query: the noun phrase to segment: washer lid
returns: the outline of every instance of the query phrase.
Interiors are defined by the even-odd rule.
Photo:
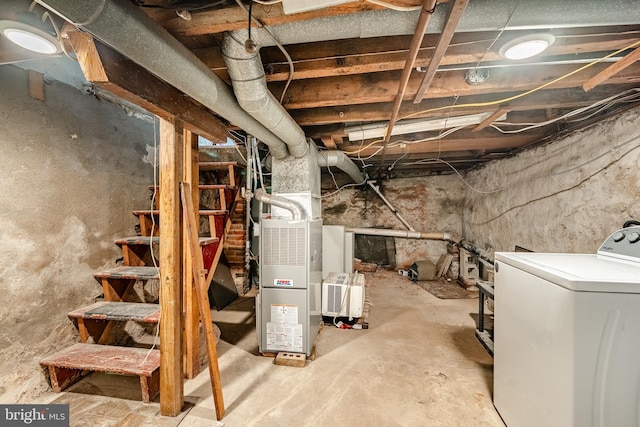
[[[592,254],[542,253],[498,252],[494,254],[496,260],[515,267],[568,289],[578,291],[620,293],[640,293],[640,263],[615,259],[610,257]]]

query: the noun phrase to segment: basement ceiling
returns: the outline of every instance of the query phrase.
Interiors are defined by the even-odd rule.
[[[640,2],[632,0],[604,1],[496,0],[454,0],[438,2],[433,10],[425,10],[433,2],[413,0],[307,1],[284,0],[252,2],[253,36],[265,44],[259,47],[269,90],[321,149],[345,151],[374,178],[410,176],[466,170],[552,140],[556,136],[595,123],[640,103],[640,38]],[[223,32],[248,28],[248,1],[241,6],[235,1],[163,0],[135,0],[135,4],[167,30],[221,78],[231,83],[220,50]],[[118,54],[101,45],[101,59],[107,69],[110,63],[117,65],[121,79],[133,82],[123,96],[154,112],[154,85],[162,82],[132,64],[126,66]],[[546,51],[529,59],[511,60],[502,58],[499,50],[513,38],[540,33],[551,34],[556,39]],[[389,128],[402,129],[405,121],[438,122],[428,130],[414,130],[384,138]],[[0,62],[10,62],[19,54],[4,40],[0,40]],[[201,125],[213,136],[234,126],[218,117],[212,125]],[[356,134],[356,128],[373,124],[381,128],[379,136]],[[201,106],[196,113],[203,124],[215,114]],[[126,82],[101,85],[121,96]],[[260,26],[264,25],[290,56],[290,62]],[[426,31],[416,33],[416,26],[427,21]],[[468,125],[457,117],[472,116]]]

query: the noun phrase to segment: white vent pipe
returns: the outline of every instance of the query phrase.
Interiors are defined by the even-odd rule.
[[[261,189],[257,189],[254,194],[254,197],[259,201],[263,203],[279,207],[287,210],[291,212],[294,220],[298,220],[305,219],[306,215],[303,209],[300,204],[294,201],[281,197],[269,194],[265,190]]]
[[[287,149],[282,140],[251,116],[239,105],[227,84],[210,70],[202,61],[152,19],[128,0],[79,1],[75,0],[36,0],[41,4],[75,25],[81,27],[102,41],[152,73],[239,127],[258,138],[270,147],[271,154],[278,158],[287,157]]]

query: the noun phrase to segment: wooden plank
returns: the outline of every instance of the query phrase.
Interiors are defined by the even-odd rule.
[[[370,75],[352,76],[346,82],[344,78],[332,77],[293,82],[287,92],[287,109],[295,109],[389,102],[394,101],[400,74],[394,71]],[[540,65],[523,68],[514,73],[512,68],[492,70],[491,79],[481,85],[473,86],[466,84],[463,71],[453,71],[439,74],[430,87],[427,100],[488,94],[493,94],[492,99],[501,100],[503,93],[518,91],[523,92],[538,88],[547,83],[577,70],[576,65],[566,65],[554,66]],[[581,87],[585,80],[605,69],[607,65],[599,63],[577,73],[571,75],[547,87],[558,89]],[[640,65],[635,63],[608,80],[607,84],[627,84],[640,82]],[[420,76],[410,78],[408,85],[406,99],[413,97],[420,82]],[[281,92],[281,83],[276,86],[269,85],[273,92],[277,94]]]
[[[175,416],[180,413],[184,402],[182,358],[182,283],[181,264],[182,252],[181,248],[182,236],[179,183],[183,175],[182,165],[183,153],[183,131],[181,123],[173,123],[160,118],[160,264],[160,300],[161,318],[159,335],[161,344],[160,364],[160,404],[161,414],[165,416]]]
[[[561,90],[542,90],[519,99],[500,105],[507,107],[512,111],[544,110],[548,108],[565,109],[573,109],[589,105],[611,95],[611,88],[600,86],[586,93],[582,88],[569,88]],[[354,122],[385,120],[391,107],[390,103],[372,103],[368,104],[336,106],[305,110],[293,110],[288,112],[300,126],[321,125],[332,125],[337,122],[349,123]],[[446,98],[430,100],[419,105],[405,103],[402,107],[400,115],[402,118],[410,114],[412,118],[431,117],[446,117],[451,115],[451,110],[443,109],[424,113],[420,112],[428,109],[446,107],[454,104],[454,99]],[[474,95],[458,98],[456,104],[477,104],[487,100],[486,95]],[[480,107],[471,106],[455,109],[456,114],[463,115],[485,112],[487,107]],[[625,84],[616,89],[620,92],[638,86],[634,84]],[[506,92],[504,96],[517,95],[519,92]]]
[[[198,245],[198,236],[197,225],[195,222],[194,208],[191,197],[191,190],[189,184],[183,183],[182,186],[181,197],[183,205],[183,214],[187,227],[187,240],[189,249],[191,252],[193,274],[196,280],[196,291],[200,317],[205,334],[210,377],[217,419],[222,420],[225,411],[217,356],[217,352],[215,338],[211,316],[209,299],[207,290],[208,284],[206,281],[202,255]],[[211,271],[215,269],[215,264],[211,267]]]
[[[625,56],[620,60],[611,65],[586,81],[583,85],[583,90],[588,91],[608,80],[610,78],[624,69],[630,66],[640,59],[640,46]]]
[[[234,5],[225,8],[203,11],[192,14],[192,19],[188,21],[176,17],[175,13],[164,13],[162,11],[144,10],[162,24],[164,28],[176,36],[195,36],[247,28],[247,12]],[[281,4],[266,5],[254,4],[252,10],[252,14],[265,25],[270,26],[318,18],[356,13],[369,10],[381,10],[385,8],[370,3],[359,1],[335,6],[322,8],[317,10],[288,15],[284,14]]]
[[[183,220],[183,262],[182,266],[183,274],[183,287],[184,337],[184,377],[190,380],[200,373],[200,328],[198,312],[198,301],[195,287],[196,281],[191,266],[193,262],[187,239],[188,237],[187,222]],[[191,186],[191,198],[193,206],[199,206],[199,197],[198,136],[185,130],[184,141],[183,162],[184,166],[183,181]],[[199,225],[199,213],[194,210],[195,223]]]
[[[141,380],[141,388],[142,400],[148,404],[157,394],[157,387],[156,387],[160,357],[158,350],[104,345],[78,343],[40,361],[40,365],[48,368],[53,390],[58,393],[82,376],[83,371],[102,372],[124,375],[135,375],[148,380]]]
[[[44,82],[44,76],[43,74],[33,70],[28,70],[28,86],[29,96],[33,98],[41,101],[45,101]]]
[[[490,125],[496,120],[506,114],[511,110],[507,109],[499,109],[484,120],[475,127],[472,131],[473,132],[478,132],[484,129]]]
[[[68,24],[63,32],[67,35],[78,58],[79,63],[86,79],[95,85],[141,107],[154,114],[166,120],[171,120],[175,117],[183,121],[186,128],[215,142],[226,141],[227,131],[227,126],[208,109],[185,95],[177,89],[156,77],[112,49],[93,39],[89,34],[80,32],[72,26]]]
[[[427,89],[431,83],[453,37],[456,28],[468,4],[468,0],[455,0],[449,11],[445,26],[441,33],[434,52],[429,61],[429,66],[418,89],[413,102],[416,104],[421,102]]]

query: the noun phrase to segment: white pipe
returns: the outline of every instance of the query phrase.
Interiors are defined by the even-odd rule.
[[[294,220],[298,220],[305,219],[306,215],[303,209],[300,204],[294,201],[281,197],[269,194],[265,190],[261,189],[257,189],[254,194],[254,196],[258,201],[285,209],[291,212]]]
[[[437,240],[448,241],[453,243],[457,243],[461,240],[459,237],[446,232],[422,232],[406,230],[381,229],[373,228],[360,228],[346,227],[344,231],[365,235],[372,235],[392,237],[408,238],[432,240]]]

